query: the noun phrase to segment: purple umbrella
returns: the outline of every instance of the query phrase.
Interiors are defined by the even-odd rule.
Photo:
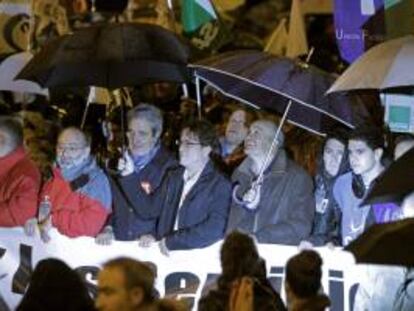
[[[215,56],[191,65],[194,71],[198,88],[197,97],[200,105],[199,86],[198,80],[200,79],[213,86],[226,95],[239,101],[259,109],[269,110],[283,115],[278,129],[257,177],[248,193],[249,199],[244,205],[254,210],[257,206],[264,171],[271,160],[271,155],[277,147],[278,137],[285,120],[291,123],[317,134],[322,135],[326,133],[327,129],[336,124],[340,123],[352,128],[352,115],[351,106],[346,95],[324,96],[326,92],[335,79],[330,75],[308,64],[283,57],[278,57],[261,51],[234,51]]]
[[[286,117],[289,122],[314,133],[321,135],[325,134],[328,129],[339,122],[353,129],[351,105],[347,95],[324,95],[336,78],[331,75],[322,71],[311,65],[283,57],[278,57],[261,51],[235,51],[218,55],[188,66],[193,67],[196,78],[200,79],[213,86],[226,95],[256,108],[275,112],[282,115],[287,113]],[[287,112],[288,103],[292,104]]]

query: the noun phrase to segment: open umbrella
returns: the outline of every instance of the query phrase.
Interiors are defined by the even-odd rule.
[[[215,56],[191,65],[193,69],[197,84],[200,78],[226,95],[251,106],[268,110],[281,114],[282,116],[279,126],[257,176],[248,192],[249,200],[245,205],[252,209],[257,207],[258,200],[264,172],[271,160],[273,152],[278,146],[278,137],[285,120],[291,123],[317,134],[323,134],[335,123],[340,123],[352,128],[352,113],[350,104],[345,96],[323,96],[335,78],[310,65],[284,57],[278,57],[265,52],[257,51],[234,51]],[[197,92],[198,104],[201,102],[199,86]],[[236,186],[233,191],[238,191]]]
[[[132,23],[121,23],[88,27],[71,34],[59,37],[49,42],[23,69],[18,75],[19,79],[31,80],[48,87],[69,86],[99,86],[113,89],[122,87],[162,81],[184,82],[188,80],[187,66],[189,51],[184,43],[173,33],[157,25]]]
[[[364,205],[378,203],[394,202],[398,203],[402,201],[404,197],[414,191],[414,147],[400,158],[391,164],[375,181],[374,185],[367,195],[363,202],[360,204]]]
[[[337,80],[326,93],[355,90],[369,89],[373,89],[385,91],[396,88],[405,88],[414,86],[414,35],[409,35],[404,37],[387,41],[381,44],[375,46],[369,50],[354,62]]]
[[[33,55],[29,52],[23,52],[21,53],[13,54],[1,62],[0,67],[0,90],[10,91],[15,92],[37,94],[45,96],[49,95],[48,89],[42,89],[38,84],[31,81],[21,80],[14,80],[23,67],[32,59]]]
[[[218,55],[188,66],[193,67],[196,78],[203,80],[216,88],[224,94],[248,105],[261,109],[269,110],[284,115],[290,103],[286,119],[291,123],[317,134],[324,134],[334,123],[341,123],[352,128],[352,113],[350,103],[347,96],[323,96],[335,79],[330,75],[310,65],[284,57],[278,57],[261,51],[235,51]]]
[[[364,263],[410,266],[414,266],[414,219],[408,219],[400,221],[383,224],[377,224],[372,226],[360,236],[349,244],[345,249],[353,254],[357,262]]]

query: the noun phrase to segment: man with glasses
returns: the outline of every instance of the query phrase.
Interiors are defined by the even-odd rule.
[[[40,208],[46,204],[50,204],[50,210],[49,215],[42,215],[43,221],[38,224],[42,231],[52,226],[57,228],[60,233],[70,237],[89,236],[94,237],[101,231],[110,212],[111,202],[111,192],[109,182],[103,171],[98,167],[94,158],[91,154],[91,141],[89,137],[79,129],[74,127],[70,127],[63,130],[58,137],[56,149],[56,164],[52,171],[52,175],[50,179],[46,181],[42,189],[40,199]],[[27,227],[27,231],[33,233],[33,228]],[[40,235],[46,237],[48,235]]]
[[[113,208],[113,212],[110,223],[105,229],[103,233],[98,236],[97,241],[100,244],[110,244],[113,239],[122,240],[138,240],[141,236],[153,231],[155,227],[155,220],[151,218],[152,211],[145,204],[142,198],[143,196],[139,189],[144,188],[156,195],[167,171],[173,167],[177,166],[176,160],[171,153],[164,148],[161,144],[160,138],[163,130],[163,117],[161,112],[157,107],[147,104],[140,104],[128,112],[128,150],[124,151],[123,156],[118,165],[119,175],[114,177],[112,187],[114,197]]]
[[[181,166],[168,174],[160,190],[161,195],[155,197],[145,189],[141,188],[140,191],[147,193],[145,205],[153,212],[153,217],[158,218],[156,230],[149,235],[143,236],[140,240],[140,246],[147,247],[158,239],[160,250],[166,256],[170,250],[180,250],[198,248],[209,246],[223,237],[231,198],[231,184],[214,166],[210,158],[211,152],[217,148],[218,142],[214,127],[209,122],[202,120],[197,120],[185,126],[181,133],[179,145],[179,158]]]

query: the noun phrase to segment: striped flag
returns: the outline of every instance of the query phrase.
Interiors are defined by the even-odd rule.
[[[181,19],[184,35],[190,38],[190,40],[194,47],[201,51],[206,51],[217,50],[227,39],[227,35],[225,29],[220,21],[213,5],[210,0],[182,0],[181,5]]]

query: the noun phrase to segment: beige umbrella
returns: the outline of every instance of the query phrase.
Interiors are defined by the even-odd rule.
[[[327,94],[335,92],[344,91],[370,89],[375,89],[383,91],[388,89],[410,87],[414,87],[414,35],[407,36],[387,41],[372,48],[365,53],[352,64],[336,81],[327,92]]]

